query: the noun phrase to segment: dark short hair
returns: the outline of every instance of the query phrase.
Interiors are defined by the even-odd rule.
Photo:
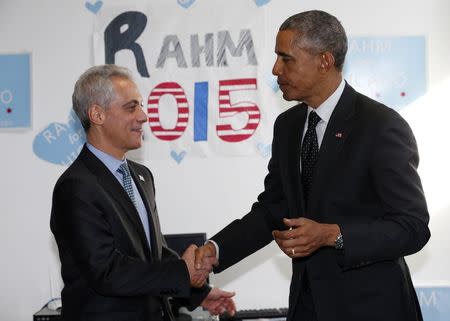
[[[336,17],[326,12],[318,10],[312,10],[299,13],[292,16],[285,20],[279,29],[280,31],[287,30],[291,30],[295,31],[297,35],[296,44],[312,53],[319,53],[327,51],[331,52],[335,59],[335,65],[337,69],[342,71],[348,46],[347,36],[342,25]]]

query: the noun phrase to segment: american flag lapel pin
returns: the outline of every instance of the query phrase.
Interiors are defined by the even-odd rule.
[[[336,134],[335,132],[335,137],[338,138],[342,138],[343,137],[343,133],[341,132],[337,132]]]
[[[142,175],[138,175],[140,180],[144,182],[145,182],[145,180],[143,176]]]

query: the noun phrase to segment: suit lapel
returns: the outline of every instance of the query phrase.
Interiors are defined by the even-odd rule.
[[[320,201],[320,196],[324,193],[326,185],[335,171],[339,169],[339,164],[338,160],[341,149],[351,132],[354,122],[355,100],[356,96],[353,88],[346,84],[343,93],[334,110],[331,116],[324,135],[320,149],[319,156],[315,170],[308,202],[309,212],[314,213]]]
[[[154,197],[153,184],[151,178],[147,175],[139,170],[139,169],[132,161],[128,161],[129,166],[131,174],[139,192],[145,206],[148,216],[150,232],[150,239],[152,250],[152,254],[154,258],[161,258],[161,249],[162,247],[160,238],[158,236],[160,232],[158,228],[159,228],[159,222],[157,216],[156,202]]]
[[[144,253],[150,253],[150,248],[149,248],[143,227],[136,209],[123,187],[121,185],[105,165],[93,154],[85,146],[81,152],[83,161],[90,170],[97,178],[99,184],[106,190],[114,204],[118,206],[116,213],[128,234],[131,242],[142,259],[146,260],[149,256]]]

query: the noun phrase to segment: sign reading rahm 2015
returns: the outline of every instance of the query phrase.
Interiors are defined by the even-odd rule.
[[[239,7],[228,5],[226,1],[196,1],[187,6],[180,6],[176,1],[158,0],[135,0],[133,9],[128,6],[115,6],[108,2],[95,17],[94,44],[95,64],[114,63],[128,67],[137,77],[137,82],[142,94],[146,99],[146,109],[148,116],[144,146],[150,146],[145,152],[145,157],[163,157],[170,155],[206,156],[213,155],[229,156],[258,154],[269,158],[273,123],[274,119],[286,106],[294,106],[296,102],[284,103],[271,71],[275,59],[274,48],[279,21],[275,22],[268,18],[267,12],[253,1],[239,1]],[[411,103],[426,92],[425,38],[421,36],[390,36],[352,37],[349,29],[349,47],[343,73],[347,82],[360,92],[393,108],[400,109]],[[173,157],[178,162],[180,157]]]
[[[164,21],[164,10],[171,10],[169,5],[155,5],[154,10],[149,3],[144,10],[118,10],[114,7],[101,9],[103,14],[97,17],[94,51],[96,64],[107,63],[125,66],[134,72],[141,94],[145,97],[149,128],[152,134],[150,138],[145,137],[145,143],[151,142],[151,154],[169,155],[163,149],[186,150],[192,155],[207,155],[213,153],[229,155],[249,154],[257,152],[257,143],[268,141],[271,134],[270,127],[267,132],[263,133],[265,126],[261,126],[264,116],[258,102],[261,95],[258,91],[258,60],[253,29],[258,25],[257,20],[234,20],[233,27],[229,29],[230,21],[218,20],[213,17],[199,19],[193,10],[174,19],[175,12],[171,12],[171,22]]]

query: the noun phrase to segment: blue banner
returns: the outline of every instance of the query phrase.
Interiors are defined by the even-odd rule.
[[[398,111],[426,93],[426,79],[425,36],[399,36],[397,37],[350,37],[344,72],[345,79],[357,90],[374,99]]]
[[[0,55],[0,128],[28,128],[31,124],[30,97],[30,54],[13,54],[11,55]]]
[[[416,287],[416,291],[421,308],[423,316],[424,321],[446,321],[450,320],[450,287]]]

